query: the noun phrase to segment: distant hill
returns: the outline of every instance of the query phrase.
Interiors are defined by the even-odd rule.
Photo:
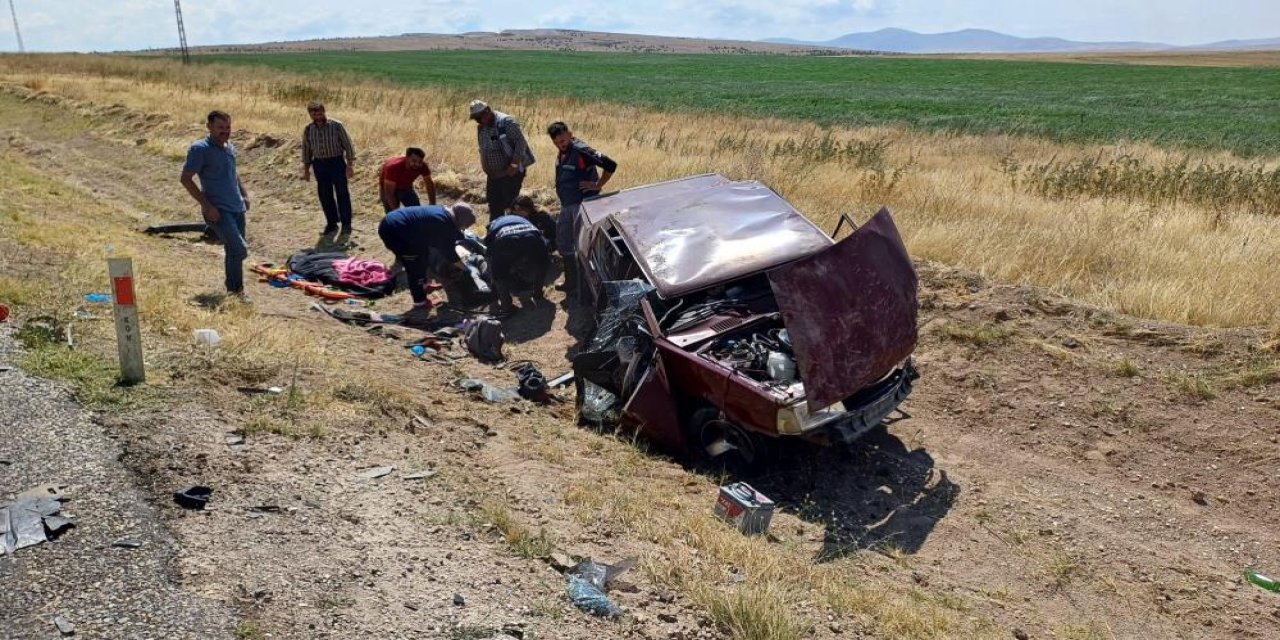
[[[710,53],[808,55],[848,55],[850,51],[825,47],[752,41],[741,41],[597,32],[563,29],[513,29],[496,32],[470,32],[458,34],[408,33],[395,36],[352,37],[236,45],[215,45],[196,47],[195,51],[203,53],[292,51],[393,51],[418,50],[540,50],[651,53]]]
[[[1186,47],[1180,47],[1167,44],[1135,41],[1105,42],[1084,42],[1048,37],[1024,38],[982,29],[969,29],[945,33],[925,34],[903,29],[888,28],[870,32],[848,34],[828,41],[814,42],[780,38],[765,40],[770,43],[854,49],[896,53],[938,54],[945,53],[1057,53],[1131,51],[1135,52],[1207,50],[1212,51],[1280,49],[1280,38],[1252,40],[1232,40]]]
[[[1248,51],[1271,50],[1280,50],[1280,38],[1271,38],[1267,39],[1241,40],[1231,40],[1180,48],[1180,50],[1225,51]]]
[[[1175,48],[1166,44],[1141,42],[1079,42],[1050,37],[1024,38],[982,29],[973,29],[933,34],[923,34],[904,29],[889,28],[871,32],[849,34],[824,42],[808,42],[786,39],[771,39],[766,41],[781,44],[821,46],[900,53],[1031,53],[1105,51],[1155,51]]]

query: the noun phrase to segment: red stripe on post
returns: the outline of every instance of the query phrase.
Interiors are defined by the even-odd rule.
[[[113,283],[115,300],[115,305],[128,306],[134,306],[135,300],[133,281],[132,277],[118,277],[113,279]]]

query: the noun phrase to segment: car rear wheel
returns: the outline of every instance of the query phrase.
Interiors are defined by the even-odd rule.
[[[719,410],[713,407],[705,407],[697,410],[692,414],[688,423],[689,441],[698,461],[723,468],[735,475],[752,475],[762,470],[767,462],[767,441],[759,435],[749,432],[722,416]]]

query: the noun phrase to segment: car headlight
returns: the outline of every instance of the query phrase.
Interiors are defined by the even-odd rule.
[[[778,433],[786,435],[794,435],[802,433],[808,417],[808,411],[806,403],[802,402],[781,408],[777,411],[776,428]]]
[[[810,413],[806,400],[800,400],[790,405],[779,409],[776,418],[776,426],[778,434],[789,435],[797,435],[826,421],[845,412],[844,408],[842,403],[836,403],[816,413]]]

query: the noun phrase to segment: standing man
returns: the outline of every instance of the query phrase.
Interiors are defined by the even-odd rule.
[[[250,301],[243,289],[243,262],[248,257],[245,237],[246,215],[250,205],[248,194],[239,178],[236,165],[237,155],[236,148],[229,141],[231,130],[231,117],[225,112],[214,110],[207,115],[208,136],[190,145],[180,179],[181,183],[200,206],[204,220],[214,228],[224,244],[225,254],[225,286],[229,294],[246,303]],[[194,181],[195,176],[199,176],[199,187]]]
[[[312,121],[304,128],[302,148],[303,180],[309,181],[314,167],[318,197],[326,219],[326,225],[322,233],[326,235],[336,232],[340,222],[343,235],[352,232],[352,208],[347,180],[352,179],[355,151],[349,136],[341,122],[327,119],[324,104],[312,101],[307,108]]]
[[[429,167],[425,160],[425,153],[421,148],[409,147],[404,155],[389,159],[383,165],[380,178],[380,198],[386,213],[405,206],[420,206],[421,202],[413,186],[416,179],[421,175],[430,205],[436,205],[436,190]]]
[[[556,192],[562,206],[557,223],[557,247],[564,259],[565,269],[565,280],[562,290],[567,292],[576,290],[577,285],[578,267],[576,260],[576,246],[579,227],[579,209],[584,199],[598,195],[617,169],[616,162],[576,138],[564,122],[556,121],[546,129],[558,151],[556,166]]]
[[[455,249],[457,242],[463,239],[463,231],[475,223],[475,216],[471,207],[465,203],[460,202],[448,207],[432,205],[401,207],[387,214],[380,223],[378,233],[385,246],[395,254],[397,260],[404,265],[415,310],[424,310],[428,307],[425,286],[429,271],[442,277],[461,272],[464,268]]]
[[[487,176],[486,189],[490,220],[496,219],[507,212],[520,191],[528,166],[534,163],[535,159],[517,121],[506,113],[493,111],[483,100],[473,100],[469,106],[470,118],[477,122],[478,145],[482,169]]]
[[[547,244],[540,230],[522,215],[509,214],[494,219],[489,223],[485,239],[492,283],[496,295],[494,315],[500,318],[511,314],[514,310],[512,299],[513,293],[530,292],[535,302],[544,299],[543,289],[550,262]]]

